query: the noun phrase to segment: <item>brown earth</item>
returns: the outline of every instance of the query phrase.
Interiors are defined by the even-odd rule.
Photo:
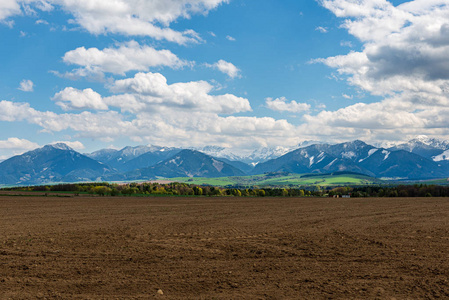
[[[146,299],[150,298],[169,299],[418,299],[449,298],[449,199],[438,198],[353,199],[259,198],[124,198],[77,197],[69,198],[47,197],[20,197],[2,196],[0,200],[0,299]]]

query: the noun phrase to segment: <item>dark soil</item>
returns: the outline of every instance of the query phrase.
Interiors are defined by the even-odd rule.
[[[18,197],[2,196],[0,200],[0,299],[145,299],[149,298],[172,299],[419,299],[449,298],[449,199],[441,198],[348,199],[284,198],[141,198],[75,197],[71,198],[51,197]]]

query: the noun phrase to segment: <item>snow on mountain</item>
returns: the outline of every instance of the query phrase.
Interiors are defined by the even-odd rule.
[[[368,156],[362,159],[358,159],[360,160],[357,162],[362,162],[367,159],[379,150],[378,148],[375,148],[368,151]]]
[[[240,155],[233,153],[235,152],[231,148],[227,148],[218,146],[206,146],[204,147],[189,148],[187,149],[198,151],[210,156],[218,158],[224,158],[233,161],[240,161],[245,157]]]
[[[432,157],[432,159],[436,162],[445,161],[449,161],[449,150],[444,151],[442,154]]]
[[[73,149],[65,144],[66,143],[54,143],[56,144],[52,144],[44,146],[45,147],[51,147],[55,149],[73,151]]]
[[[243,161],[245,162],[245,160],[251,163],[256,163],[268,161],[268,160],[277,158],[293,150],[295,150],[291,148],[278,146],[273,148],[265,147],[254,150],[249,156],[245,157]]]
[[[244,152],[228,148],[217,146],[207,146],[200,148],[189,148],[192,150],[196,150],[213,157],[220,158],[224,158],[231,161],[240,161],[245,163],[254,165],[260,162],[264,162],[271,159],[277,158],[299,147],[290,148],[281,146],[272,148],[268,147],[264,147],[256,149],[250,152]]]
[[[408,142],[411,145],[419,145],[420,143],[438,149],[445,150],[449,150],[449,141],[445,140],[441,140],[434,138],[430,138],[424,135],[420,135]]]
[[[132,147],[128,146],[119,151],[120,153],[120,157],[123,158],[121,159],[130,157],[134,158],[152,150],[152,146],[140,146]]]
[[[424,157],[432,160],[437,161],[445,160],[443,153],[449,149],[449,141],[445,140],[441,140],[434,138],[430,138],[426,136],[421,135],[405,143],[399,144],[394,146],[388,149],[393,151],[400,150],[404,150]],[[440,160],[434,160],[438,158]]]
[[[300,148],[304,148],[313,145],[320,144],[324,144],[324,142],[311,140],[308,140],[301,142],[295,147],[290,147],[291,151]]]

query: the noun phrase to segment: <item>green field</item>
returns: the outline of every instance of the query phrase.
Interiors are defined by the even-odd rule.
[[[340,174],[268,174],[249,176],[228,177],[216,178],[195,178],[183,177],[166,179],[172,181],[198,185],[225,186],[246,186],[250,187],[254,186],[263,187],[287,187],[310,186],[320,186],[324,187],[331,186],[347,186],[345,185],[357,186],[376,185],[384,183],[383,181],[367,176],[357,174],[345,173]]]
[[[406,181],[400,183],[409,184],[420,184],[431,185],[444,186],[448,186],[449,184],[449,178],[446,178],[442,179],[435,179],[429,180],[411,181]]]

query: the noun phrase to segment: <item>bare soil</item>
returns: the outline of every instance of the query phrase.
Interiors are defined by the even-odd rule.
[[[146,198],[116,197],[24,197],[2,196],[0,200],[0,299],[282,299],[420,299],[449,298],[449,199],[442,198],[346,199],[280,198],[182,198],[168,197]]]

